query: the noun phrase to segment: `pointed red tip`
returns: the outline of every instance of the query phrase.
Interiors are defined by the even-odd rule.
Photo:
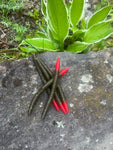
[[[70,69],[68,67],[60,71],[60,75],[62,76]]]
[[[55,99],[54,101],[53,99],[52,103],[58,112],[60,110],[58,105]]]
[[[57,58],[55,69],[55,70],[59,71],[60,69],[60,58]]]
[[[64,104],[61,104],[59,105],[62,111],[66,114],[67,113],[63,105]]]
[[[69,110],[67,101],[65,101],[62,103],[67,113],[69,112]]]

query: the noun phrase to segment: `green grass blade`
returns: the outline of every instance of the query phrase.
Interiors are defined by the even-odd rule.
[[[76,26],[80,20],[83,12],[84,6],[84,0],[73,0],[72,3],[70,14],[70,16],[71,22],[74,27],[76,27]]]
[[[92,16],[89,20],[88,23],[88,28],[89,28],[93,25],[104,20],[105,20],[105,19],[108,15],[109,14],[111,9],[113,6],[113,5],[109,5],[111,6],[107,6],[103,8],[98,11],[93,15]]]
[[[106,39],[108,37],[113,33],[113,29],[111,27],[111,22],[113,22],[113,20],[108,20],[110,21],[104,21],[94,25],[86,31],[85,35],[84,36],[83,41],[87,43],[96,43],[102,40],[102,39]]]

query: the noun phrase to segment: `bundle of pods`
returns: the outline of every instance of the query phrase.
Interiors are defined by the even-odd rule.
[[[51,70],[49,68],[42,60],[37,57],[35,56],[37,55],[33,55],[33,60],[40,77],[44,85],[42,86],[34,96],[31,102],[28,110],[28,114],[30,115],[36,102],[38,101],[39,97],[43,92],[43,91],[47,89],[47,92],[49,96],[48,100],[45,105],[41,118],[44,119],[46,115],[46,113],[47,113],[51,103],[52,101],[52,103],[58,112],[60,109],[61,109],[65,114],[68,113],[69,109],[68,110],[68,105],[64,94],[62,89],[59,83],[58,84],[58,79],[59,77],[64,75],[69,69],[70,68],[66,68],[60,71],[60,58],[57,58],[55,69],[55,74],[53,74]],[[59,110],[59,106],[60,108]]]

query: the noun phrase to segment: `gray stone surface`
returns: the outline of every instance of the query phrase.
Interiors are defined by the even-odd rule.
[[[97,53],[91,52],[85,55],[81,54],[65,53],[53,53],[49,52],[40,54],[38,54],[52,70],[54,70],[55,62],[57,57],[61,57],[61,69],[62,69],[68,66],[70,69],[66,75],[59,80],[63,88],[69,104],[69,113],[65,115],[61,112],[57,112],[52,105],[44,121],[40,119],[44,104],[47,99],[46,92],[40,98],[40,102],[36,105],[34,110],[31,116],[27,116],[27,110],[30,102],[34,94],[42,84],[33,64],[31,56],[30,58],[11,62],[7,61],[0,64],[0,150],[113,150],[113,49],[108,50],[104,50]]]

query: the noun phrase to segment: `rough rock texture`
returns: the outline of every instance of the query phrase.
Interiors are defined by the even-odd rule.
[[[40,79],[33,64],[31,56],[30,58],[11,62],[7,61],[0,64],[0,150],[113,150],[113,49],[108,50],[104,50],[97,53],[91,52],[87,54],[59,53],[52,53],[48,52],[37,55],[42,58],[49,67],[54,71],[55,62],[57,57],[61,57],[61,69],[68,66],[70,69],[66,75],[59,80],[63,88],[69,104],[69,113],[65,116],[61,111],[57,112],[51,104],[50,109],[44,121],[40,119],[44,104],[47,99],[46,92],[40,98],[40,102],[36,105],[34,110],[31,116],[27,116],[27,109],[32,98],[34,94],[42,84]]]

